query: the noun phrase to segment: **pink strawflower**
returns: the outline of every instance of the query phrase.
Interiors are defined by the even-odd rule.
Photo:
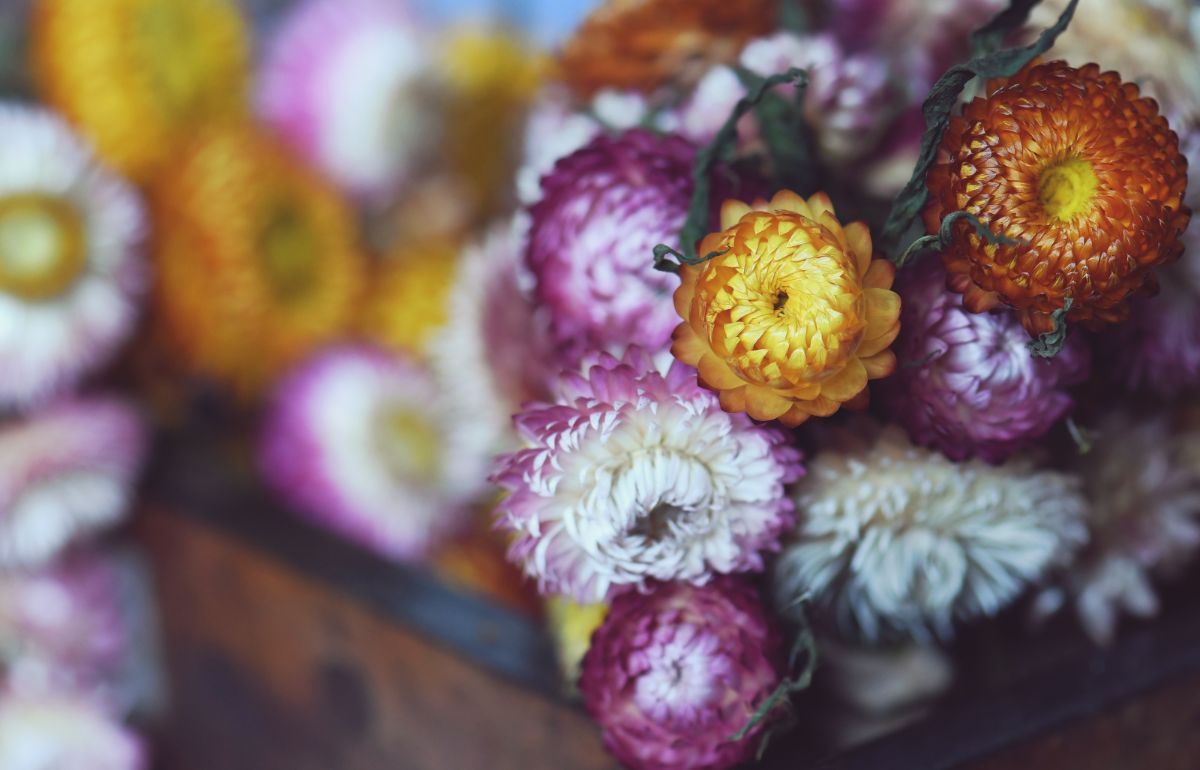
[[[803,474],[799,452],[787,444],[787,434],[777,428],[757,425],[744,415],[722,412],[717,397],[697,385],[695,371],[675,361],[665,375],[654,369],[648,353],[633,347],[622,361],[605,354],[579,372],[563,373],[554,403],[529,403],[514,419],[527,448],[500,457],[492,480],[509,494],[498,506],[499,524],[516,536],[509,555],[537,580],[543,592],[566,594],[583,603],[602,601],[614,588],[645,585],[647,580],[678,580],[702,585],[714,574],[763,570],[763,551],[777,550],[779,537],[793,522],[794,505],[786,499],[783,487]]]
[[[396,353],[364,345],[347,344],[322,351],[300,365],[278,386],[265,424],[260,459],[267,482],[309,519],[385,556],[407,561],[424,557],[433,545],[463,525],[468,501],[480,488],[486,473],[486,455],[462,448],[457,425],[470,409],[470,404],[447,404],[430,374],[416,363]]]
[[[349,192],[371,198],[393,192],[410,176],[426,138],[434,132],[429,123],[430,105],[423,103],[420,93],[428,61],[427,37],[405,0],[306,0],[294,6],[268,45],[257,89],[258,110],[268,124],[275,128],[298,152]]]
[[[763,77],[785,72],[792,67],[806,69],[809,75],[804,104],[805,119],[814,132],[823,159],[828,162],[845,163],[860,157],[873,149],[895,110],[893,91],[885,61],[871,53],[848,54],[832,34],[800,35],[782,32],[749,43],[742,51],[740,65]],[[746,90],[732,68],[718,65],[707,73],[680,112],[680,133],[699,144],[711,141]],[[738,127],[745,145],[758,140],[758,129],[753,113],[743,118]],[[787,99],[793,98],[794,89],[786,86],[779,89]]]
[[[661,242],[678,248],[679,231],[685,219],[692,192],[691,172],[696,148],[686,141],[673,135],[660,136],[643,129],[632,129],[617,136],[599,135],[581,149],[560,160],[541,180],[543,197],[529,209],[531,219],[526,259],[535,280],[534,298],[548,309],[555,339],[567,352],[568,361],[576,362],[590,349],[618,351],[633,343],[654,352],[665,351],[678,320],[671,299],[678,278],[653,268],[652,248]]]
[[[954,460],[977,456],[995,464],[1037,441],[1074,406],[1068,387],[1086,381],[1090,370],[1089,350],[1081,334],[1070,335],[1060,354],[1050,359],[1033,358],[1028,349],[1028,335],[1010,312],[974,314],[963,309],[961,296],[946,289],[944,269],[938,259],[929,258],[901,273],[897,288],[903,298],[900,335],[894,347],[900,365],[894,375],[882,383],[882,401],[889,416],[906,428],[914,443],[935,448]]]
[[[87,397],[54,405],[0,427],[0,568],[33,568],[47,563],[71,543],[83,540],[120,522],[128,512],[148,441],[147,430],[139,414],[123,400],[104,397]]]
[[[0,766],[7,770],[144,770],[150,766],[146,745],[139,736],[121,723],[117,717],[90,698],[72,694],[27,695],[3,692],[0,696]]]
[[[96,552],[78,552],[44,570],[14,572],[0,576],[0,652],[9,686],[21,690],[68,689],[79,692],[101,693],[109,691],[129,655],[130,625],[122,584],[122,575],[115,560]]]
[[[739,741],[731,740],[783,679],[783,659],[780,640],[755,590],[743,579],[720,576],[701,588],[681,583],[650,583],[643,592],[629,591],[615,598],[583,661],[580,687],[586,708],[602,729],[606,748],[630,770],[723,770],[752,758],[767,719]]]

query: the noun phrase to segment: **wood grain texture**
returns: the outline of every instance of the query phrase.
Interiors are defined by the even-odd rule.
[[[510,683],[459,658],[341,594],[201,522],[163,510],[146,511],[137,527],[156,569],[172,698],[169,727],[163,741],[165,765],[173,770],[349,770],[413,769],[608,770],[615,767],[602,750],[597,731],[579,709]]]

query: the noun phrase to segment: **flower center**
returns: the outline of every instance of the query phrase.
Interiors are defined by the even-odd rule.
[[[259,251],[262,266],[268,282],[277,298],[286,303],[302,299],[315,287],[318,279],[319,241],[315,228],[303,210],[293,201],[284,199],[275,202],[265,218],[259,241]]]
[[[1093,198],[1098,184],[1098,180],[1090,162],[1077,158],[1070,158],[1047,166],[1041,173],[1038,182],[1038,199],[1048,216],[1052,219],[1063,221],[1069,220],[1084,210]]]
[[[439,434],[424,414],[413,409],[399,406],[388,406],[379,410],[374,425],[375,446],[380,456],[392,473],[406,482],[419,483],[428,483],[439,475],[441,471]]]
[[[660,503],[654,507],[645,515],[638,520],[634,527],[630,530],[630,534],[639,535],[650,541],[657,541],[663,538],[669,531],[671,522],[682,514],[686,514],[685,510],[675,505],[667,503]]]
[[[68,202],[59,198],[34,194],[0,197],[0,290],[29,301],[48,300],[65,292],[83,272],[86,262],[82,221],[76,209]]]

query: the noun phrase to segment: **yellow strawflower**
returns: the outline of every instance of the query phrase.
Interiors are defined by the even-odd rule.
[[[820,192],[807,200],[787,190],[752,206],[739,201],[726,201],[720,214],[723,231],[705,237],[698,253],[722,252],[711,260],[681,269],[682,283],[674,295],[676,309],[684,320],[675,331],[672,352],[680,360],[699,369],[700,383],[718,392],[725,411],[748,413],[755,420],[776,420],[793,427],[813,416],[830,416],[844,403],[853,406],[865,405],[868,381],[889,375],[897,363],[889,347],[899,331],[900,297],[891,290],[895,269],[889,261],[873,258],[871,234],[861,221],[842,227],[827,196]]]

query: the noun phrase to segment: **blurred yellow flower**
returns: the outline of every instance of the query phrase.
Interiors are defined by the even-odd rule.
[[[447,322],[449,293],[457,268],[458,242],[449,236],[418,242],[402,241],[400,248],[377,267],[371,280],[360,323],[364,335],[378,344],[416,354],[422,354],[430,336]]]
[[[604,603],[580,604],[564,597],[552,596],[545,599],[545,608],[548,626],[554,641],[564,679],[570,689],[574,690],[583,658],[589,649],[593,633],[603,623],[608,611],[608,605]]]
[[[154,256],[157,275],[156,308],[171,348],[195,371],[230,383],[243,395],[255,394],[284,368],[315,347],[344,333],[351,326],[364,284],[366,261],[358,246],[356,224],[352,211],[323,180],[302,165],[257,128],[242,124],[207,128],[161,177],[150,192],[155,221]]]
[[[546,74],[549,63],[547,57],[531,50],[530,45],[503,31],[476,28],[464,28],[453,33],[447,41],[442,54],[442,76],[448,97],[445,120],[445,152],[450,171],[459,181],[464,194],[468,196],[477,221],[488,221],[513,193],[512,180],[515,173],[525,114]]]
[[[40,0],[34,4],[31,57],[41,96],[78,126],[110,165],[139,181],[146,181],[156,166],[176,152],[201,122],[242,112],[250,49],[243,21],[235,5],[225,0]]]
[[[704,238],[699,253],[722,252],[711,260],[681,269],[682,284],[675,293],[675,307],[684,320],[676,329],[672,351],[678,359],[699,369],[700,383],[719,392],[722,407],[729,412],[746,412],[756,420],[775,420],[794,427],[812,416],[830,416],[844,403],[853,406],[865,405],[867,381],[889,375],[895,368],[895,356],[888,348],[899,332],[900,296],[890,290],[896,270],[888,260],[872,259],[872,237],[863,222],[840,225],[829,198],[821,192],[806,200],[789,191],[781,191],[770,202],[757,201],[753,207],[739,201],[727,201],[721,210],[722,231]]]

